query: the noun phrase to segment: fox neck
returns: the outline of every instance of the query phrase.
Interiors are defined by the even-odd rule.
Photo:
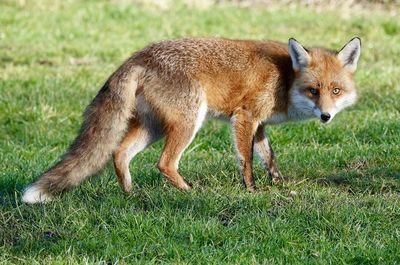
[[[293,122],[306,120],[316,117],[313,113],[308,110],[309,108],[309,101],[299,102],[298,101],[293,99],[296,97],[296,89],[292,84],[292,86],[289,91],[288,96],[287,102],[288,102],[287,112],[287,116],[289,121],[295,121]],[[297,101],[297,104],[293,103]]]
[[[303,112],[294,106],[294,105],[290,103],[289,102],[288,107],[286,112],[277,112],[272,115],[267,119],[262,122],[265,124],[278,124],[286,122],[294,122],[307,120],[315,117],[315,116],[311,114],[307,114]]]
[[[285,64],[278,65],[281,75],[280,75],[277,83],[279,83],[282,85],[278,89],[281,93],[276,93],[277,98],[276,101],[281,103],[281,108],[275,108],[276,110],[273,114],[263,121],[264,124],[278,124],[286,122],[294,122],[307,120],[315,117],[314,113],[310,113],[301,109],[302,106],[296,106],[293,102],[292,97],[294,96],[293,90],[295,89],[294,85],[295,79],[295,75],[291,65],[290,57],[287,58],[289,59],[283,63]]]
[[[292,104],[289,104],[288,106],[287,115],[288,121],[300,121],[307,120],[315,117],[314,116],[313,114],[307,114],[303,112],[297,108]]]
[[[303,111],[298,107],[294,106],[292,99],[295,80],[295,75],[291,65],[291,60],[289,56],[287,64],[285,68],[284,75],[280,78],[285,81],[283,83],[286,93],[282,95],[285,98],[281,98],[282,102],[287,102],[286,109],[286,113],[279,113],[273,116],[279,116],[280,118],[279,120],[283,122],[290,122],[290,121],[294,122],[307,120],[316,117],[312,113],[308,113]]]

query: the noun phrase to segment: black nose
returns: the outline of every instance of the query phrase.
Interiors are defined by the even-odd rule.
[[[324,112],[324,113],[321,114],[321,120],[325,122],[329,121],[329,120],[331,117],[329,113]]]

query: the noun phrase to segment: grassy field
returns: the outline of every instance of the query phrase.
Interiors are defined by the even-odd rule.
[[[227,5],[198,9],[178,5],[173,9],[129,4],[125,1],[42,1],[1,1],[0,10],[0,263],[36,264],[110,263],[253,264],[259,263],[284,264],[355,264],[400,263],[400,63],[400,20],[381,11],[365,10],[350,16],[351,12],[341,15],[339,11],[316,12],[302,8],[269,11],[264,8],[238,8]],[[135,191],[129,196],[120,191],[112,165],[78,188],[45,205],[27,205],[20,202],[22,189],[57,160],[74,138],[80,125],[82,112],[111,72],[134,51],[154,41],[183,36],[221,36],[235,38],[286,40],[293,36],[306,45],[326,46],[338,49],[356,34],[363,39],[363,50],[357,75],[360,97],[358,104],[337,116],[331,124],[324,126],[317,121],[276,126],[268,128],[283,174],[293,177],[294,181],[283,186],[272,186],[259,163],[255,164],[255,175],[260,192],[250,195],[242,186],[237,168],[228,124],[210,121],[203,127],[185,153],[181,162],[181,172],[195,186],[192,192],[182,193],[171,187],[155,168],[163,142],[156,144],[133,160],[131,167]]]

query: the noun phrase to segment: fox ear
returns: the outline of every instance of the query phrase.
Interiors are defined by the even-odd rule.
[[[361,50],[361,42],[360,38],[356,37],[352,39],[338,52],[337,57],[341,62],[344,68],[348,69],[351,72],[355,72],[357,68],[357,63],[360,56]]]
[[[293,38],[290,38],[288,42],[288,48],[289,52],[292,62],[293,70],[298,71],[305,68],[309,63],[311,59],[306,49],[298,42]]]

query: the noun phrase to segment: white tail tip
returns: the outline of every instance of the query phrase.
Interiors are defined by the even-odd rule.
[[[24,193],[22,197],[22,201],[26,203],[32,203],[30,204],[37,203],[42,203],[47,202],[51,200],[51,197],[47,194],[43,193],[38,187],[33,184],[34,185],[29,186],[24,192]]]

